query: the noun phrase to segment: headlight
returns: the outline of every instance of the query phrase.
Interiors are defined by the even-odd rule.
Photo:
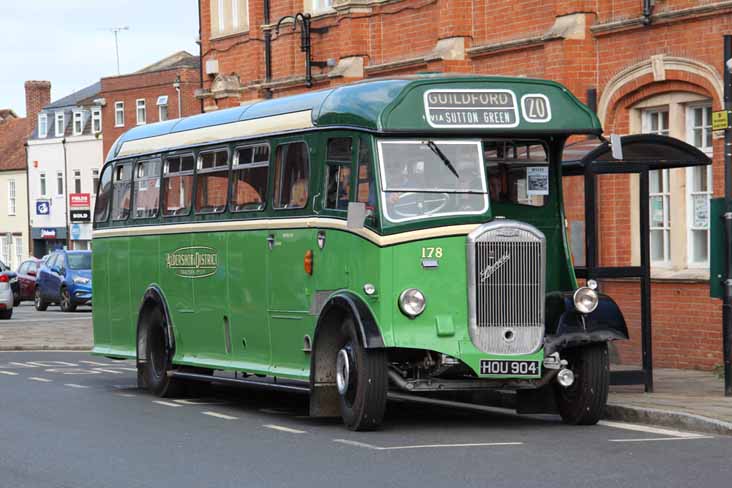
[[[399,306],[402,312],[410,318],[414,318],[419,315],[424,311],[426,303],[425,297],[421,291],[415,288],[411,288],[403,291],[399,297]]]
[[[75,284],[86,284],[90,283],[90,279],[82,277],[75,277],[74,276],[73,281]]]
[[[597,292],[593,289],[589,287],[580,287],[574,292],[573,299],[575,307],[578,311],[584,314],[588,314],[594,311],[597,307],[599,300]]]

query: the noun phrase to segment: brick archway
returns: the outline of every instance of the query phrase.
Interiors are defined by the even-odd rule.
[[[628,100],[639,101],[643,98],[659,93],[671,91],[684,91],[702,94],[711,98],[714,107],[719,107],[723,98],[723,84],[721,76],[714,67],[692,59],[661,55],[657,55],[628,67],[613,76],[603,90],[598,105],[598,115],[603,127],[613,127],[617,111],[624,106],[628,106]]]

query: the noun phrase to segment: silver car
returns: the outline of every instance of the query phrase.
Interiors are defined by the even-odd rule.
[[[9,319],[12,317],[14,297],[11,287],[10,278],[8,274],[0,274],[0,319]]]

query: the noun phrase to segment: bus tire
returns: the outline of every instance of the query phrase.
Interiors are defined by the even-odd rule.
[[[172,397],[181,396],[185,390],[185,384],[181,381],[170,377],[168,373],[172,370],[171,352],[167,346],[166,325],[164,316],[160,308],[156,307],[148,312],[149,325],[145,328],[146,338],[145,343],[146,349],[145,360],[137,367],[142,367],[142,374],[144,383],[151,392],[160,397]]]
[[[359,431],[374,430],[380,427],[386,407],[388,382],[386,353],[384,349],[365,349],[362,345],[352,317],[348,316],[344,320],[341,328],[343,340],[342,345],[336,357],[336,376],[341,415],[344,423],[350,430]]]
[[[39,288],[36,288],[35,292],[34,303],[35,309],[38,311],[46,311],[49,304],[44,300],[42,296]]]
[[[558,408],[563,422],[572,425],[594,425],[602,418],[607,401],[609,385],[609,364],[607,343],[603,342],[566,350],[566,358],[568,362],[568,367],[575,373],[575,381],[571,386],[566,388],[556,383]]]

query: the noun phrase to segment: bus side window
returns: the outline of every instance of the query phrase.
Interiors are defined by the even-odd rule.
[[[160,179],[161,159],[149,160],[136,163],[136,170],[134,188],[135,191],[134,196],[135,207],[133,215],[134,219],[157,217],[159,209],[160,183]]]
[[[125,220],[129,217],[130,210],[132,163],[130,162],[119,164],[114,167],[113,187],[112,220]]]
[[[376,200],[376,191],[373,173],[371,169],[371,147],[367,138],[360,138],[358,157],[357,192],[357,202],[365,203],[367,208],[371,210],[375,210]]]
[[[97,191],[98,191],[94,210],[94,222],[106,222],[109,216],[110,199],[112,194],[112,179],[113,165],[109,165],[104,170],[101,176]]]
[[[273,201],[275,209],[283,209],[304,208],[308,203],[309,165],[308,146],[303,142],[285,143],[277,147],[275,165],[275,184]]]
[[[217,213],[225,210],[227,200],[228,178],[228,149],[218,150],[203,152],[199,155],[198,165],[198,169],[196,177],[196,204],[195,208],[197,213]]]
[[[188,215],[191,207],[193,182],[194,160],[193,155],[167,157],[164,169],[163,184],[163,216],[173,216]]]
[[[254,211],[263,209],[266,196],[270,149],[268,144],[260,144],[238,148],[235,153],[232,177],[232,211]]]
[[[350,137],[340,138],[333,138],[328,140],[327,151],[326,197],[325,202],[325,208],[347,211],[351,193],[352,157],[352,140]]]

